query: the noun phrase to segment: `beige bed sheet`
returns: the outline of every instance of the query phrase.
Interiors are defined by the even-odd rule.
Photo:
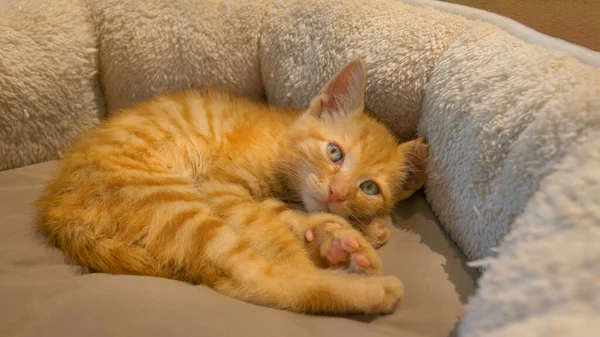
[[[465,267],[465,258],[441,230],[422,194],[417,194],[397,207],[394,218],[396,225],[392,231],[392,239],[381,251],[384,262],[385,273],[398,275],[406,284],[406,298],[394,314],[383,317],[328,317],[308,316],[247,304],[219,294],[207,288],[170,280],[150,277],[118,276],[98,273],[85,274],[77,267],[66,264],[60,253],[43,247],[33,234],[32,225],[34,213],[32,203],[55,168],[55,162],[48,162],[18,169],[0,172],[0,336],[42,337],[63,336],[145,336],[287,336],[447,336],[453,334],[467,297],[474,292],[476,272]]]

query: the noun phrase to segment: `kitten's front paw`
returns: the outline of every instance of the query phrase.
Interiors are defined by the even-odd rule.
[[[356,226],[362,233],[366,240],[375,248],[379,248],[385,244],[389,240],[390,236],[390,231],[388,227],[392,225],[392,220],[389,215],[382,218],[377,218],[363,222],[356,223]]]
[[[307,231],[305,237],[308,242],[308,246],[314,261],[322,267],[345,268],[348,272],[374,275],[380,273],[381,267],[381,260],[375,250],[365,239],[362,234],[355,229],[342,218],[326,214],[315,214],[311,216],[311,220],[314,224]]]

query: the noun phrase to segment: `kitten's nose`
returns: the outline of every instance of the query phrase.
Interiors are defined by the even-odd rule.
[[[329,196],[327,202],[327,203],[337,201],[345,201],[347,192],[342,189],[339,186],[331,185],[329,187]]]

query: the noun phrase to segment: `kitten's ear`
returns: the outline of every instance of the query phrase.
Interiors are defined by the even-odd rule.
[[[407,198],[422,187],[425,183],[427,179],[427,175],[426,168],[429,155],[429,146],[424,138],[422,137],[401,144],[398,146],[398,150],[405,159],[404,165],[404,169],[407,174],[405,182],[402,187],[399,200]]]
[[[331,117],[347,115],[354,112],[361,111],[364,109],[364,93],[366,82],[366,64],[363,58],[357,58],[348,63],[336,74],[332,77],[324,87],[312,101],[309,110],[310,113],[319,118],[327,116]]]

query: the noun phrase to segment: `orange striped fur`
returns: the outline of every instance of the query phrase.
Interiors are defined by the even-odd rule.
[[[386,313],[394,310],[403,293],[402,283],[394,277],[380,276],[381,262],[374,248],[388,239],[384,220],[396,201],[406,197],[423,185],[422,165],[428,149],[422,139],[399,145],[387,129],[364,113],[365,63],[359,59],[349,63],[331,80],[313,101],[307,111],[292,111],[269,106],[219,91],[188,91],[162,95],[120,112],[85,134],[68,152],[60,165],[60,172],[37,203],[39,230],[51,246],[59,248],[74,262],[107,273],[157,276],[210,286],[219,292],[248,302],[305,313]],[[331,142],[343,151],[344,160],[332,162]],[[360,185],[367,180],[374,181],[378,194],[367,194]],[[349,219],[364,235],[348,223]]]

